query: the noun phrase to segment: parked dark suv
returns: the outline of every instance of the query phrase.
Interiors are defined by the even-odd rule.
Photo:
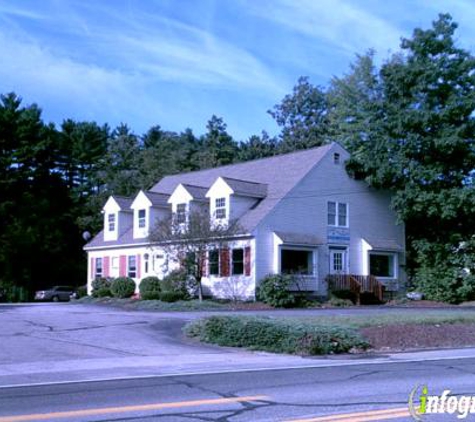
[[[70,286],[56,286],[49,289],[37,291],[35,294],[35,300],[42,301],[52,301],[56,302],[61,301],[69,301],[71,294],[76,290]]]

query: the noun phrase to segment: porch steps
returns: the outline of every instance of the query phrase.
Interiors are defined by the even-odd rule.
[[[355,299],[357,305],[366,304],[375,304],[384,302],[384,286],[376,277],[371,275],[367,276],[350,274],[334,274],[326,276],[329,292],[336,291],[347,291],[354,295]]]

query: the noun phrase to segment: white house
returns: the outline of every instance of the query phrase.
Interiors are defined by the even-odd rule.
[[[245,232],[230,242],[230,248],[209,251],[203,284],[205,293],[219,297],[234,296],[253,298],[259,281],[268,274],[289,273],[300,273],[297,288],[318,296],[327,295],[328,279],[343,283],[359,283],[362,290],[374,289],[374,283],[385,286],[387,290],[397,290],[404,280],[405,248],[404,226],[397,223],[395,213],[391,210],[389,193],[372,189],[365,182],[354,180],[347,175],[344,164],[350,154],[338,144],[334,143],[317,148],[216,168],[165,177],[147,192],[140,191],[135,198],[110,197],[103,208],[105,228],[84,247],[88,254],[88,292],[94,277],[131,276],[138,285],[143,277],[151,275],[164,276],[173,266],[163,251],[149,242],[147,236],[156,221],[175,213],[177,220],[185,222],[190,211],[195,208],[208,209],[211,217],[225,222],[235,218]]]

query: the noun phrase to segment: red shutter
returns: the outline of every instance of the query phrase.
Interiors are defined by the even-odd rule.
[[[91,279],[93,280],[95,277],[95,258],[91,257],[90,262],[90,269]]]
[[[108,256],[104,256],[106,257],[103,257],[103,271],[104,277],[109,277],[110,275],[110,259]]]
[[[207,252],[202,252],[199,262],[200,268],[200,275],[203,277],[207,277],[208,275],[208,265]]]
[[[121,255],[119,261],[119,276],[121,277],[125,277],[126,275],[127,260],[126,262],[127,257],[123,255]]]
[[[250,276],[251,274],[251,247],[245,247],[244,252],[244,270],[245,276]]]
[[[136,267],[137,265],[136,272],[136,277],[139,279],[141,279],[141,256],[142,255],[138,254],[136,260]]]
[[[224,277],[228,277],[230,274],[230,259],[229,248],[225,248],[220,250],[220,276]]]

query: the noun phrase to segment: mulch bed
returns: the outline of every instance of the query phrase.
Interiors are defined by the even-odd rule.
[[[465,324],[461,323],[449,324],[403,324],[395,325],[366,327],[359,330],[362,335],[368,340],[371,345],[373,350],[386,351],[396,351],[427,348],[456,347],[475,346],[475,324]]]

